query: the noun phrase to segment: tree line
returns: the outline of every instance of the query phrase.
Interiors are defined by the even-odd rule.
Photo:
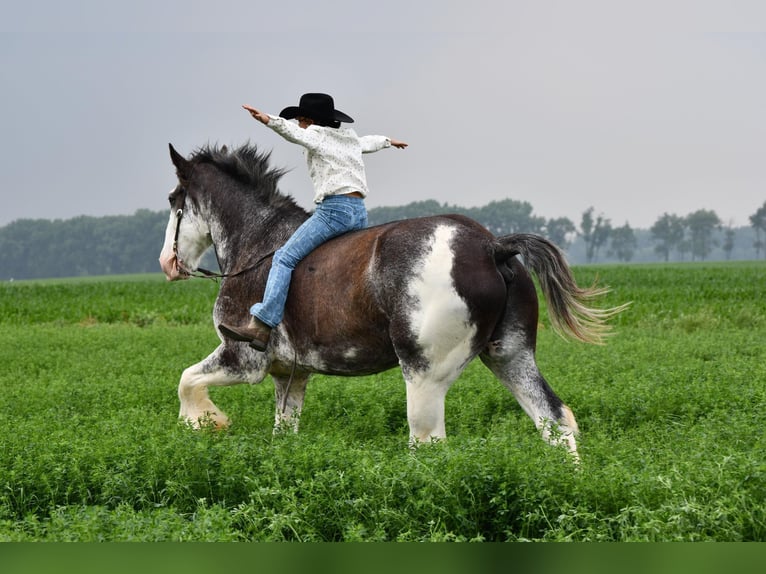
[[[583,212],[578,224],[566,217],[548,219],[535,215],[529,202],[506,199],[475,208],[467,208],[431,200],[414,202],[404,206],[371,208],[368,213],[370,226],[400,219],[451,213],[459,213],[475,219],[496,235],[524,232],[543,235],[561,247],[572,263],[674,261],[702,261],[712,259],[749,259],[766,257],[766,201],[749,219],[750,227],[727,227],[713,211],[699,210],[685,216],[663,213],[649,230],[633,229],[628,224],[613,226],[610,220],[590,207]],[[78,217],[66,220],[21,219],[0,228],[0,280],[64,277],[153,272],[159,272],[158,259],[168,218],[168,211],[155,212],[143,209],[130,216]],[[212,250],[202,263],[205,268],[216,268]]]
[[[582,213],[579,225],[566,217],[548,219],[534,215],[531,204],[510,199],[492,202],[482,207],[466,208],[430,200],[399,207],[387,207],[372,209],[369,214],[370,224],[377,224],[402,218],[451,213],[459,213],[475,219],[496,235],[523,232],[542,234],[565,250],[573,263],[652,261],[703,261],[711,258],[726,259],[757,259],[766,254],[766,201],[749,219],[751,227],[738,228],[725,225],[714,211],[701,209],[684,216],[665,213],[659,217],[649,230],[634,229],[627,223],[618,227],[602,214],[596,214],[594,207],[590,207]]]
[[[132,273],[155,272],[159,270],[158,259],[164,238],[164,233],[168,218],[168,212],[153,212],[149,210],[140,210],[131,216],[112,216],[100,217],[82,216],[66,220],[21,219],[0,228],[0,280],[87,276]]]

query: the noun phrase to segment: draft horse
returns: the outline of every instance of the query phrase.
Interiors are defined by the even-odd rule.
[[[535,272],[548,305],[552,326],[565,336],[599,344],[609,328],[605,321],[622,308],[598,309],[589,303],[607,290],[578,287],[561,252],[554,244],[534,234],[515,234],[496,237],[477,222],[456,214],[397,221],[349,233],[323,244],[303,260],[294,271],[283,321],[274,331],[266,352],[256,352],[245,343],[224,339],[208,357],[184,370],[179,382],[180,417],[197,427],[207,421],[225,428],[230,419],[209,399],[208,386],[260,382],[270,373],[275,385],[276,408],[275,425],[296,428],[311,373],[345,376],[367,375],[400,366],[405,383],[410,442],[415,444],[445,437],[445,398],[449,388],[471,360],[477,356],[512,393],[548,442],[563,443],[576,458],[576,417],[551,388],[535,364],[538,303],[535,287],[527,268]],[[169,146],[179,183],[169,195],[170,213],[159,263],[169,281],[192,277],[206,249],[214,245],[222,279],[213,311],[213,323],[246,323],[249,306],[262,298],[272,254],[310,214],[277,189],[283,171],[269,166],[269,155],[249,143],[237,149],[214,146],[201,147],[187,159]]]

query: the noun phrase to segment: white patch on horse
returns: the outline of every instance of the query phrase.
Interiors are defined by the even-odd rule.
[[[430,249],[416,266],[417,273],[408,287],[408,293],[415,303],[410,311],[410,324],[418,343],[430,365],[428,372],[419,374],[435,382],[450,383],[458,376],[472,355],[471,343],[476,333],[476,327],[470,323],[470,314],[467,304],[456,292],[452,277],[454,258],[450,243],[456,231],[454,227],[443,225],[436,227],[430,243]]]
[[[321,372],[325,371],[328,367],[325,358],[319,350],[312,348],[297,350],[290,341],[286,332],[280,323],[275,329],[281,330],[281,337],[277,338],[272,333],[272,337],[269,350],[273,353],[274,361],[287,365],[292,370],[294,363],[303,368],[306,368]]]
[[[165,238],[159,259],[160,265],[168,280],[176,280],[180,276],[177,266],[176,256],[174,250],[175,229],[177,224],[177,219],[175,212],[171,211],[165,233]]]
[[[492,359],[502,358],[509,360],[516,358],[519,354],[525,350],[527,346],[526,340],[526,336],[523,332],[509,331],[504,334],[502,339],[490,341],[487,346],[487,352]]]
[[[299,363],[304,366],[308,366],[321,372],[327,370],[328,366],[322,353],[317,350],[313,349],[301,354],[299,358]]]
[[[160,257],[161,259],[164,257],[166,258],[171,256],[173,251],[173,244],[177,219],[175,212],[171,210],[165,232],[165,237]]]
[[[353,347],[348,347],[350,348],[345,349],[343,353],[343,359],[351,361],[355,359],[359,356],[359,352],[357,348]]]

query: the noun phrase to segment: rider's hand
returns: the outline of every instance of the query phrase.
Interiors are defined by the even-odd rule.
[[[248,105],[241,106],[250,113],[253,118],[259,121],[265,125],[269,123],[269,116],[265,113],[258,110]]]

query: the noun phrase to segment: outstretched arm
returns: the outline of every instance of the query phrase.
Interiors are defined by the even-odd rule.
[[[268,124],[270,120],[269,115],[252,107],[248,105],[241,106],[250,113],[253,118],[259,121],[265,125],[269,125]]]
[[[359,138],[363,153],[372,153],[392,146],[401,149],[405,149],[408,145],[407,143],[380,135],[367,135]]]
[[[273,130],[284,138],[289,141],[303,146],[309,149],[315,149],[321,142],[322,136],[317,132],[301,128],[297,125],[291,123],[281,117],[273,116],[247,105],[241,106],[249,112],[251,116]]]

